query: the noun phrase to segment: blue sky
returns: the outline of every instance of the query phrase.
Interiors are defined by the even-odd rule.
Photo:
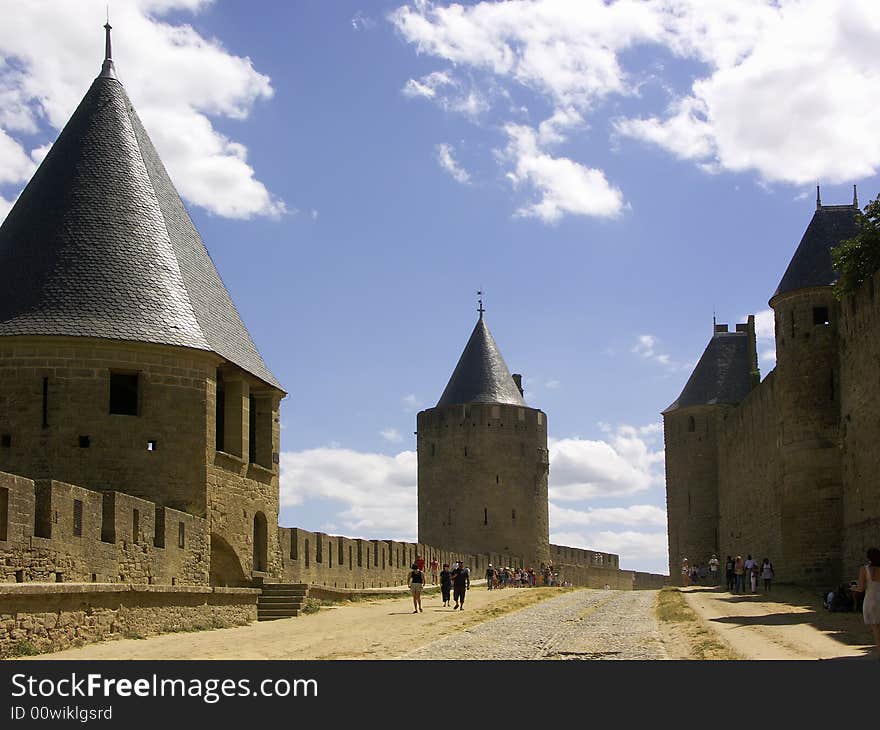
[[[261,353],[290,394],[282,405],[282,524],[364,537],[416,538],[415,413],[438,400],[476,319],[476,290],[483,289],[487,321],[512,371],[525,374],[527,401],[547,413],[551,440],[551,539],[619,554],[622,567],[665,572],[666,560],[661,410],[675,399],[711,334],[712,314],[732,325],[755,312],[763,334],[773,334],[767,304],[815,208],[815,184],[821,181],[823,203],[847,203],[857,182],[863,204],[879,192],[875,47],[880,37],[880,7],[868,2],[658,0],[650,3],[543,0],[489,3],[317,2],[264,3],[192,0],[135,0],[111,5],[117,71],[168,167]],[[104,2],[1,2],[0,42],[0,215],[4,215],[100,67]],[[773,367],[773,338],[759,338],[763,376]]]

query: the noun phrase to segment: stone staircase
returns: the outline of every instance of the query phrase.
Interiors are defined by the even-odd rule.
[[[291,584],[277,583],[266,583],[261,586],[262,592],[258,599],[257,605],[258,621],[267,621],[298,616],[300,613],[308,593],[308,584],[304,583]]]

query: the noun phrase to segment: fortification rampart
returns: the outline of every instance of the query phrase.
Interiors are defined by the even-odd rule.
[[[757,560],[770,556],[780,571],[780,579],[786,575],[782,563],[781,510],[782,462],[780,456],[775,384],[776,373],[772,370],[761,384],[752,390],[739,407],[727,410],[719,437],[718,476],[719,519],[718,528],[718,558],[723,561],[725,556],[751,553]],[[699,555],[699,560],[707,560],[709,556]]]
[[[117,492],[100,493],[54,480],[32,480],[0,472],[0,583],[49,582],[67,582],[208,585],[209,547],[205,520],[167,507],[158,507],[152,502]]]

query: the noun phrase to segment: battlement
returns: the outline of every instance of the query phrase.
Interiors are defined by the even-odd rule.
[[[120,492],[98,492],[54,480],[32,480],[0,471],[0,582],[68,582],[207,585],[209,553],[208,533],[205,519]]]

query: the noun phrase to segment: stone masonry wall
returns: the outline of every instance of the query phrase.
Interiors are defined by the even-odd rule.
[[[155,503],[115,492],[103,494],[57,481],[34,481],[0,472],[0,502],[7,501],[6,515],[0,511],[0,549],[0,583],[69,582],[207,585],[210,558],[205,520],[170,508],[157,508]]]
[[[880,483],[877,476],[880,472],[880,450],[877,446],[880,435],[880,323],[880,271],[858,291],[841,301],[840,322],[840,366],[841,370],[840,433],[843,491],[843,578],[856,577],[859,566],[866,562],[866,550],[870,547],[880,547]]]
[[[13,585],[0,584],[0,658],[39,652],[55,651],[107,639],[143,637],[166,632],[199,630],[244,625],[256,619],[258,590],[243,588],[218,588],[183,586],[122,586],[65,583],[58,585],[35,584]]]
[[[419,539],[426,543],[463,551],[480,553],[498,549],[523,556],[529,567],[537,568],[548,559],[549,542],[547,421],[544,413],[537,409],[495,404],[472,404],[429,409],[418,413],[417,420]]]
[[[727,555],[745,557],[749,554],[760,561],[769,556],[779,580],[791,580],[783,555],[781,539],[781,511],[782,463],[780,452],[775,384],[776,372],[772,370],[760,385],[754,389],[738,407],[726,412],[719,438],[719,559],[723,565]]]

